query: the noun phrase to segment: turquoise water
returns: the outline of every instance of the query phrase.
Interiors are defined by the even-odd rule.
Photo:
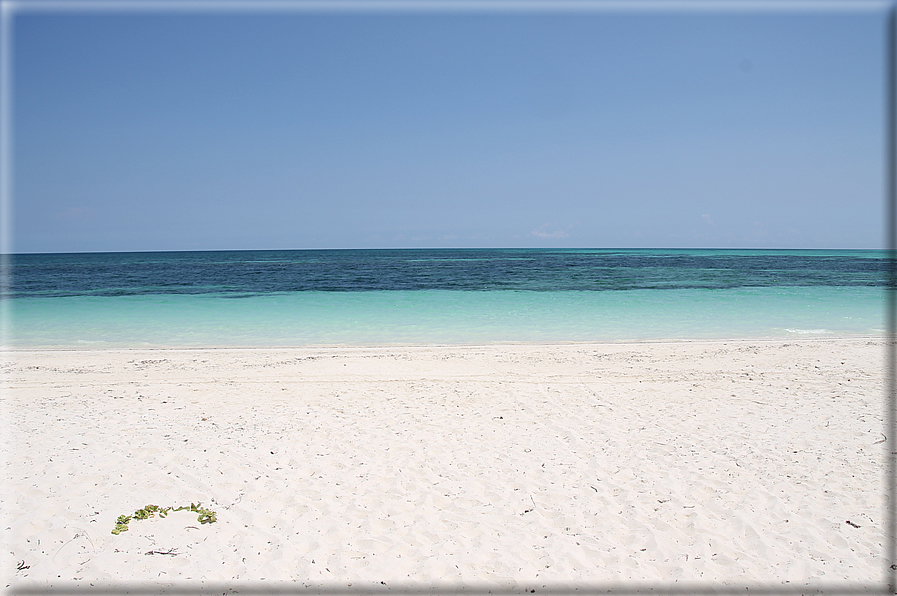
[[[424,249],[419,250],[251,251],[14,255],[13,274],[3,296],[4,344],[13,347],[261,346],[415,344],[458,344],[545,341],[549,342],[758,337],[816,337],[878,335],[884,333],[885,260],[879,251],[659,250]]]
[[[599,291],[527,291],[379,290],[363,292],[331,292],[313,291],[232,296],[227,294],[155,294],[108,296],[68,296],[52,298],[18,298],[7,301],[12,326],[6,343],[14,347],[93,347],[373,345],[392,344],[461,344],[545,341],[549,342],[758,337],[818,337],[878,335],[884,332],[883,288],[871,286],[813,286],[716,289],[646,289]]]

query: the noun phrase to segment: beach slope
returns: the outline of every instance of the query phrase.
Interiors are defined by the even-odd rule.
[[[721,585],[877,584],[882,578],[884,503],[884,340],[840,339],[540,345],[263,349],[21,350],[4,355],[5,583],[12,590],[80,585],[288,583],[295,587],[474,586],[515,587],[691,583]],[[128,531],[112,535],[116,519],[150,504],[166,507],[196,503],[216,511],[216,523],[202,524],[188,510],[130,522]]]

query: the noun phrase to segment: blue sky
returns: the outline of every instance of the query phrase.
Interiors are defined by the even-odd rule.
[[[414,247],[662,247],[877,248],[884,245],[884,123],[883,54],[885,10],[852,11],[505,11],[227,12],[15,12],[13,24],[13,251],[18,252]]]

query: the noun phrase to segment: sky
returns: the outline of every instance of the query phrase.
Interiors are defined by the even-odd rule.
[[[677,248],[879,248],[884,246],[885,115],[884,58],[885,10],[633,10],[535,11],[393,10],[253,10],[30,11],[22,1],[11,18],[12,251],[17,253],[102,251],[480,247]]]

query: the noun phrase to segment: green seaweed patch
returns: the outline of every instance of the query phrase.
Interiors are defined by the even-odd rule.
[[[139,520],[151,518],[158,514],[162,518],[166,517],[170,511],[177,511],[188,510],[198,514],[197,521],[201,524],[209,524],[217,521],[217,517],[215,512],[209,509],[202,507],[201,503],[197,504],[192,503],[188,506],[176,507],[160,507],[156,505],[148,505],[134,512],[131,516],[121,515],[117,518],[112,534],[117,535],[124,531],[128,531],[128,524],[133,519]]]

